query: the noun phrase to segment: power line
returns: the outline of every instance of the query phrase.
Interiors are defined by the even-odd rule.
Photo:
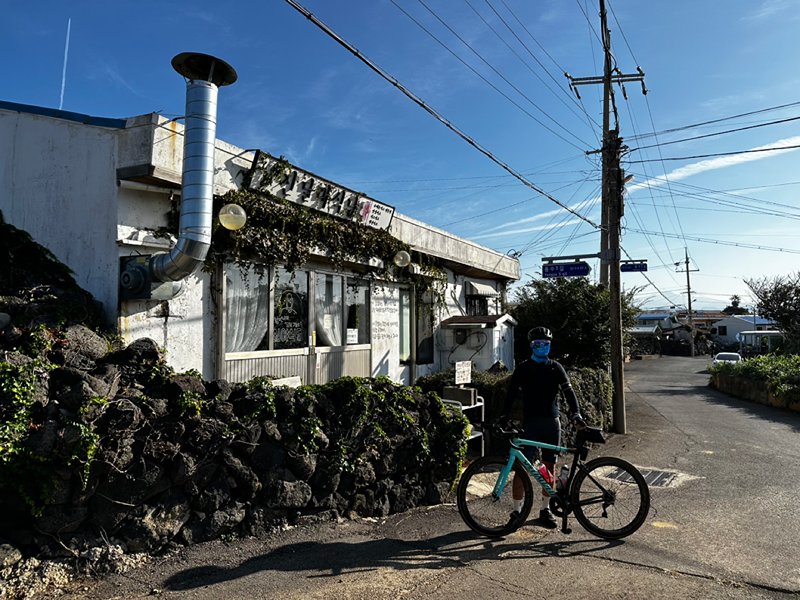
[[[587,218],[573,210],[531,182],[521,174],[495,156],[488,150],[459,129],[448,120],[423,101],[396,79],[343,38],[295,0],[285,0],[289,4],[356,57],[402,92],[458,136],[523,183],[546,198],[599,230],[599,226]]]
[[[531,118],[543,127],[567,143],[576,148],[582,149],[568,140],[543,123],[527,111],[460,57],[431,32],[415,19],[394,0],[390,0],[397,8],[445,49],[487,84]],[[462,38],[431,9],[422,0],[418,0],[430,13],[496,74],[512,88],[551,121],[568,134],[581,143],[587,146],[589,145],[561,125],[513,84]]]
[[[651,235],[663,235],[669,237],[673,237],[681,239],[688,239],[695,241],[720,245],[739,247],[743,248],[770,251],[782,252],[794,254],[800,254],[800,250],[752,244],[734,242],[689,236],[679,236],[676,234],[672,234],[647,231],[625,227],[626,230],[633,233],[639,233]]]
[[[739,118],[788,108],[800,105],[800,101],[786,104],[735,115],[722,118],[665,130],[658,132],[643,134],[636,139],[638,139],[682,131],[685,130],[722,122]]]
[[[745,127],[718,132],[687,138],[645,146],[640,146],[629,151],[634,152],[640,150],[659,146],[663,146],[690,141],[723,135],[772,125],[785,123],[800,120],[800,117],[793,117],[781,120],[773,121]]]
[[[695,159],[716,157],[740,155],[744,154],[765,152],[796,149],[800,147],[800,145],[793,145],[789,146],[770,148],[755,149],[740,151],[690,156],[684,157],[671,157],[656,159],[632,161],[627,161],[633,164],[637,164],[650,162],[690,160]]]

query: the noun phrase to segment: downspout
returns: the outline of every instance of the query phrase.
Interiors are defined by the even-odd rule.
[[[179,229],[179,237],[175,246],[170,252],[154,255],[150,263],[150,272],[153,280],[164,282],[181,281],[197,270],[204,261],[211,244],[215,140],[216,128],[218,88],[235,82],[238,77],[234,69],[224,61],[208,55],[193,53],[182,53],[173,58],[172,67],[187,79],[186,107]]]

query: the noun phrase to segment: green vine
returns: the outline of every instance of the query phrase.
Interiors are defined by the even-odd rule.
[[[225,195],[215,198],[215,213],[225,204],[236,203],[247,212],[247,222],[243,230],[229,231],[220,226],[219,222],[214,223],[211,247],[206,257],[204,271],[213,272],[218,264],[228,260],[244,267],[254,261],[270,266],[281,266],[292,273],[308,262],[314,252],[322,251],[338,270],[343,270],[348,263],[366,264],[375,259],[382,261],[382,266],[373,270],[382,280],[414,283],[418,301],[427,293],[433,299],[432,310],[446,307],[445,295],[447,280],[446,272],[437,259],[412,250],[410,245],[391,235],[388,231],[374,228],[309,209],[278,197],[264,190],[290,170],[291,166],[283,157],[276,159],[267,155],[272,162],[246,172],[242,189],[228,191]],[[395,255],[402,250],[409,252],[416,267],[398,268],[393,261]],[[256,175],[260,176],[259,191],[249,190],[250,183]]]

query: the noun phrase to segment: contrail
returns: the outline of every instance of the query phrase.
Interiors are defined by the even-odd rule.
[[[66,73],[68,53],[69,43],[71,24],[71,17],[68,21],[68,25],[67,32],[63,66],[61,91],[59,109],[60,110],[62,109],[64,96],[65,84]]]

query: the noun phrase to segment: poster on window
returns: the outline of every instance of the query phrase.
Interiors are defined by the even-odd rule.
[[[308,334],[305,311],[306,299],[296,292],[290,290],[286,290],[281,293],[276,313],[275,320],[274,345],[275,349],[299,348],[305,346]]]

